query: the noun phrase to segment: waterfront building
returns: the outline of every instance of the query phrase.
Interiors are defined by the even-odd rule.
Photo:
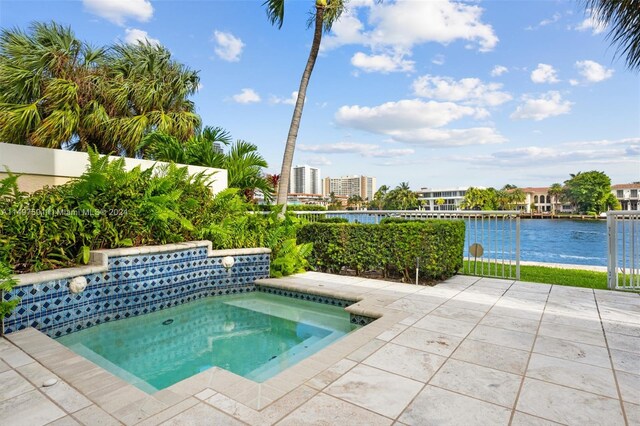
[[[455,188],[445,188],[441,189],[425,188],[421,188],[417,193],[417,197],[422,203],[422,209],[429,211],[444,211],[461,210],[461,205],[465,197],[467,190],[471,187],[459,187]],[[483,187],[474,187],[480,189],[486,189]]]
[[[617,198],[621,205],[621,210],[639,210],[640,208],[639,198],[640,192],[640,181],[635,183],[625,184],[620,184],[612,185],[611,187],[613,195]]]
[[[527,213],[573,213],[573,208],[571,204],[560,202],[557,196],[551,195],[549,193],[549,187],[526,187],[520,188],[525,194],[525,200],[523,204],[518,205],[518,210],[521,210]]]
[[[322,196],[321,178],[320,169],[305,165],[300,165],[292,168],[289,184],[288,194],[302,194]]]
[[[376,178],[373,177],[355,175],[336,178],[326,177],[323,181],[323,193],[325,197],[329,197],[332,192],[337,197],[350,197],[355,195],[359,196],[364,200],[373,200],[373,197],[376,191]]]
[[[300,204],[308,205],[312,205],[325,206],[325,207],[329,204],[327,199],[320,194],[293,193],[288,193],[287,204],[292,205],[302,205]]]

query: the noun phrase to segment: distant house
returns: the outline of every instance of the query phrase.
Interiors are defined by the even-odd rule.
[[[611,187],[613,195],[617,198],[621,205],[622,210],[639,210],[640,208],[639,202],[640,186],[640,181],[635,183],[623,184],[612,185]]]
[[[461,204],[464,200],[467,191],[470,187],[459,187],[455,188],[444,188],[440,189],[426,188],[421,188],[417,193],[418,200],[422,201],[422,209],[429,211],[448,211],[461,210]],[[483,187],[475,187],[479,189],[486,189]]]

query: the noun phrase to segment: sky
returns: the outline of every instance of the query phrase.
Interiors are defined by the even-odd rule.
[[[350,0],[347,11],[323,38],[321,51],[310,82],[293,163],[320,167],[322,176],[373,175],[379,184],[394,186],[407,181],[413,189],[470,186],[545,186],[568,179],[571,172],[598,170],[610,175],[613,183],[640,182],[640,74],[628,70],[606,38],[609,29],[599,26],[579,1],[543,0],[523,1],[384,0]],[[136,42],[143,39],[166,46],[176,60],[199,72],[202,86],[193,98],[204,124],[228,129],[234,137],[255,143],[269,164],[269,172],[279,173],[293,105],[313,35],[306,25],[313,0],[287,0],[283,28],[270,25],[260,0],[72,0],[62,1],[0,0],[0,28],[27,27],[33,21],[54,21],[72,27],[78,37],[95,45]]]

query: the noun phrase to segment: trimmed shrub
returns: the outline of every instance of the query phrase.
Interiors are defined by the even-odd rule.
[[[349,220],[345,218],[337,217],[323,217],[319,219],[318,218],[317,223],[349,223]]]
[[[384,217],[380,222],[380,224],[402,223],[404,223],[408,222],[408,220],[404,218],[398,217]]]
[[[406,281],[412,280],[415,275],[416,258],[420,258],[420,278],[429,280],[449,278],[462,267],[465,226],[464,221],[454,220],[427,220],[423,221],[406,221],[402,223],[390,223],[386,225],[313,223],[304,225],[298,230],[297,238],[299,243],[314,243],[310,261],[311,265],[322,271],[337,273],[344,267],[355,270],[358,275],[368,271],[379,271],[387,278],[402,278]]]

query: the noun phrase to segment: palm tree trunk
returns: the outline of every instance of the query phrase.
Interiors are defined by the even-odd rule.
[[[306,95],[308,85],[318,54],[322,36],[323,26],[324,7],[316,7],[315,26],[313,42],[306,66],[301,79],[297,98],[289,130],[282,163],[277,199],[277,204],[282,205],[282,215],[286,212],[288,190],[290,177],[296,142]]]

